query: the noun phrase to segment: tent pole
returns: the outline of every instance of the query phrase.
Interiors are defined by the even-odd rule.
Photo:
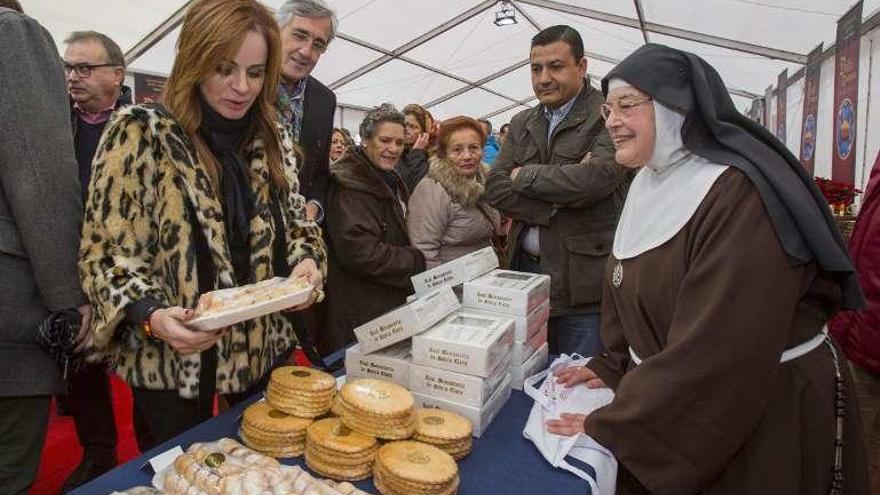
[[[806,55],[760,45],[749,43],[708,34],[645,21],[643,26],[646,32],[660,34],[719,47],[799,64],[806,65]],[[565,3],[555,0],[517,0],[521,3],[544,8],[581,17],[585,17],[641,30],[640,20]]]
[[[189,0],[157,27],[125,52],[124,57],[127,66],[129,66],[142,55],[177,27],[182,22],[187,10],[196,0]]]
[[[863,164],[861,172],[861,178],[860,183],[864,189],[866,170],[867,167],[872,166],[873,162],[867,155],[868,147],[868,138],[870,135],[869,129],[870,125],[870,106],[872,93],[873,59],[874,55],[873,50],[874,44],[874,40],[870,38],[869,43],[868,74],[865,110],[865,131],[862,136],[863,142]]]

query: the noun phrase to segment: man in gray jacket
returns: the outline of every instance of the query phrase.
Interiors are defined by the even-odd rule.
[[[614,147],[599,112],[605,97],[586,80],[587,63],[582,40],[577,31],[566,25],[548,27],[532,38],[530,58],[533,89],[541,105],[521,112],[512,119],[506,141],[487,178],[486,193],[489,203],[513,217],[509,244],[511,269],[551,275],[551,317],[549,322],[548,339],[552,353],[579,353],[585,356],[596,355],[602,348],[599,333],[599,311],[601,303],[603,271],[631,176],[627,170],[614,161]]]
[[[0,483],[3,493],[25,494],[32,483],[37,471],[47,426],[50,396],[65,390],[57,366],[37,345],[35,339],[38,325],[53,311],[77,308],[83,316],[83,328],[87,328],[90,314],[81,291],[76,265],[82,214],[69,119],[69,110],[61,61],[50,34],[34,20],[14,10],[0,7],[0,48],[0,79],[0,120],[4,126],[0,138],[0,298]]]

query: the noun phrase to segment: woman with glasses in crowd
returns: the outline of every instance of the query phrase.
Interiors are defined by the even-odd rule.
[[[304,220],[304,200],[298,193],[296,156],[290,135],[277,125],[273,106],[279,77],[280,55],[278,27],[270,12],[256,0],[201,0],[190,6],[181,28],[176,59],[163,94],[164,106],[138,105],[121,110],[109,123],[96,157],[85,210],[80,265],[84,290],[94,308],[91,348],[96,352],[114,357],[118,374],[132,386],[136,432],[140,449],[145,451],[211,416],[215,391],[235,403],[262,389],[272,368],[287,360],[296,339],[287,313],[275,313],[215,331],[197,331],[187,326],[200,294],[281,276],[304,277],[319,290],[302,307],[310,305],[320,294],[326,253],[318,226]]]

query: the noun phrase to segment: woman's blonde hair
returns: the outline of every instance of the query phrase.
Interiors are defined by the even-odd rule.
[[[256,0],[199,0],[187,11],[177,44],[177,55],[163,93],[164,104],[193,141],[199,160],[206,168],[215,185],[219,185],[220,165],[198,133],[203,118],[200,100],[200,84],[214,74],[219,64],[234,59],[248,32],[262,33],[267,45],[267,57],[262,89],[250,110],[254,115],[250,135],[262,140],[271,181],[282,191],[287,191],[288,186],[283,167],[281,140],[276,123],[275,104],[281,61],[279,29],[273,15]]]

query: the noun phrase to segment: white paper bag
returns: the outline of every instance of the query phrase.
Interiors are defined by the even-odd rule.
[[[611,452],[586,435],[561,436],[549,433],[546,426],[548,420],[560,418],[563,412],[571,413],[588,414],[612,401],[614,393],[608,388],[594,389],[587,388],[585,383],[569,388],[556,383],[553,373],[571,366],[584,366],[590,359],[577,356],[570,356],[563,354],[553,362],[548,369],[526,379],[524,383],[524,392],[535,401],[523,432],[524,436],[533,442],[546,460],[555,467],[564,469],[587,481],[594,495],[614,495],[616,486],[617,462]],[[569,462],[572,458],[585,463],[594,468],[596,474],[595,478]],[[546,377],[540,388],[534,386]]]

